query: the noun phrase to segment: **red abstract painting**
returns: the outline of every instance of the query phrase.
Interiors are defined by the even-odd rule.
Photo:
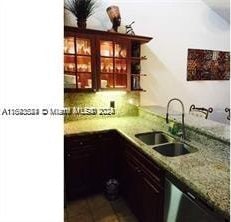
[[[230,52],[220,51],[209,50],[195,49],[188,49],[187,70],[187,81],[204,80],[229,80],[230,78]]]

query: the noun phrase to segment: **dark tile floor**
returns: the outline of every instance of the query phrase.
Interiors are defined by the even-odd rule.
[[[132,213],[122,198],[120,198],[114,201],[108,201],[105,197],[104,195],[99,194],[87,198],[68,203],[68,204],[64,211],[65,222],[138,222],[138,221]]]

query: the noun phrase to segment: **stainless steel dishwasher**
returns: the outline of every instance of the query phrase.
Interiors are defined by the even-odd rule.
[[[166,177],[165,182],[165,191],[164,214],[164,222],[224,222],[225,220],[221,218],[219,218],[209,209],[205,206],[190,193],[188,192],[184,193],[168,179]]]

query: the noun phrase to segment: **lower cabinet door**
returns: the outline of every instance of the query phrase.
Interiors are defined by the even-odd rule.
[[[88,191],[89,193],[90,187],[90,178],[91,171],[90,164],[90,159],[91,159],[89,155],[86,155],[76,156],[72,154],[68,154],[68,155],[65,161],[65,184],[66,190],[67,200],[73,200],[77,198],[79,196],[87,194]]]
[[[153,179],[152,174],[148,174],[152,170],[145,167],[145,162],[140,162],[138,158],[135,154],[130,152],[130,146],[125,147],[126,150],[123,156],[123,166],[121,169],[121,173],[122,177],[121,178],[122,190],[122,194],[127,201],[131,209],[140,222],[163,222],[163,211],[164,187],[161,187],[161,184],[157,184],[159,183]]]
[[[66,195],[67,201],[76,199],[80,196],[104,191],[108,180],[113,178],[117,179],[119,169],[118,164],[121,157],[119,152],[120,150],[117,144],[116,135],[113,133],[101,133],[97,134],[88,135],[80,136],[74,136],[70,138],[66,138],[65,142],[64,161],[64,171],[65,185]]]
[[[164,194],[162,189],[159,188],[150,182],[147,178],[143,177],[142,190],[141,206],[142,216],[142,222],[163,222],[163,194]]]

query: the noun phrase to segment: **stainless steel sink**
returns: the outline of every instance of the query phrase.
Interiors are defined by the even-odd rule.
[[[152,131],[154,132],[149,132],[137,134],[134,136],[136,137],[146,144],[149,145],[155,145],[159,144],[168,143],[173,141],[173,139],[162,132],[160,131]]]
[[[173,157],[187,154],[192,153],[197,151],[197,149],[193,147],[187,145],[183,143],[177,142],[175,143],[171,143],[159,145],[155,147],[153,147],[154,150],[165,156]]]

